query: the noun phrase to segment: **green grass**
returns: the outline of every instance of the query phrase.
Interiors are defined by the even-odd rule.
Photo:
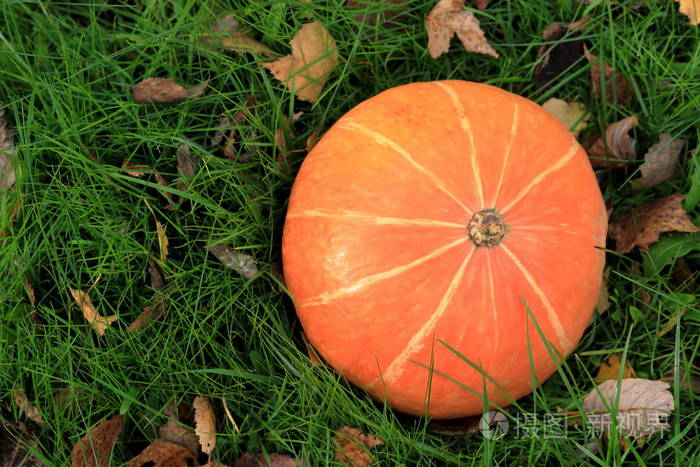
[[[505,464],[510,465],[698,465],[700,461],[700,399],[679,384],[679,370],[698,375],[700,355],[698,293],[700,251],[692,245],[665,253],[661,268],[651,267],[643,253],[609,254],[611,309],[593,323],[563,368],[510,414],[575,410],[592,386],[592,375],[611,351],[624,351],[640,377],[657,379],[671,375],[676,408],[669,432],[623,451],[616,441],[596,441],[596,454],[580,454],[590,440],[580,428],[563,437],[445,437],[427,433],[425,421],[392,413],[327,369],[310,365],[290,299],[279,290],[269,268],[280,262],[280,240],[288,194],[305,152],[292,152],[282,165],[273,138],[284,117],[305,112],[293,125],[290,149],[303,149],[307,136],[316,129],[324,130],[355,104],[387,88],[408,82],[450,78],[487,82],[543,103],[548,97],[579,98],[592,113],[594,124],[581,138],[613,121],[636,113],[641,123],[635,132],[642,154],[663,131],[688,140],[683,154],[697,147],[700,110],[700,34],[670,1],[646,2],[641,9],[630,8],[634,1],[604,2],[497,0],[477,16],[501,59],[465,52],[455,40],[450,53],[434,61],[428,56],[423,22],[431,3],[409,0],[403,6],[375,4],[371,9],[402,8],[401,25],[387,28],[360,24],[342,2],[241,2],[184,0],[127,2],[7,1],[0,3],[0,102],[17,134],[19,214],[10,226],[11,195],[0,194],[0,231],[11,230],[0,246],[0,409],[5,420],[24,419],[12,402],[12,387],[22,386],[43,413],[45,424],[36,430],[46,465],[68,465],[72,445],[94,424],[121,411],[126,415],[125,431],[114,452],[114,465],[124,463],[153,439],[165,418],[163,410],[172,398],[189,403],[194,395],[213,396],[219,424],[217,458],[232,464],[243,452],[275,452],[297,456],[316,466],[333,462],[332,432],[345,424],[382,437],[386,444],[373,450],[379,465]],[[197,41],[213,16],[233,12],[261,40],[283,55],[295,31],[311,18],[324,22],[338,43],[341,61],[316,105],[298,102],[251,57],[213,49]],[[537,90],[533,76],[542,31],[551,21],[570,22],[590,14],[590,27],[582,34],[590,50],[631,79],[636,96],[628,107],[592,99],[588,67],[583,61],[543,93]],[[622,211],[659,196],[700,190],[700,162],[682,159],[682,176],[645,192],[633,192],[628,181],[639,176],[635,169],[600,172],[605,200]],[[187,139],[201,164],[176,211],[164,210],[165,192],[151,178],[135,179],[119,168],[125,159],[155,168],[174,185],[179,179],[174,151]],[[170,255],[165,265],[166,315],[139,334],[125,331],[153,295],[148,283],[147,258],[160,256],[151,206],[170,238]],[[156,106],[134,104],[129,87],[151,76],[168,77],[188,86],[210,79],[206,95],[174,105]],[[220,113],[239,110],[249,94],[257,98],[255,113],[239,128],[236,152],[251,156],[230,161],[208,148]],[[230,242],[257,258],[260,275],[250,282],[224,267],[206,252],[214,241]],[[119,321],[101,339],[88,327],[68,292],[68,286],[88,290],[102,315],[119,314]],[[42,325],[34,325],[23,283],[26,278],[35,286]],[[693,273],[684,279],[674,278],[676,256],[682,253]],[[220,398],[225,398],[241,430],[238,434],[223,416]],[[663,337],[655,337],[668,321],[686,309],[677,326]],[[690,213],[697,223],[700,213],[697,201]],[[642,299],[642,288],[652,296],[648,304]],[[55,396],[68,387],[68,399]]]

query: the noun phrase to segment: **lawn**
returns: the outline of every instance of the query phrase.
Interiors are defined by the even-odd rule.
[[[676,193],[684,194],[690,219],[700,225],[700,155],[697,151],[700,115],[700,33],[673,1],[492,0],[483,12],[472,8],[498,58],[468,51],[454,38],[449,52],[434,60],[428,53],[425,20],[433,2],[370,1],[366,18],[340,1],[260,1],[188,0],[120,2],[23,1],[5,0],[0,4],[0,107],[15,138],[15,186],[0,197],[0,351],[0,418],[9,423],[23,422],[37,441],[32,449],[45,465],[69,465],[73,445],[99,422],[123,413],[124,429],[113,450],[111,465],[123,465],[156,438],[171,401],[189,408],[195,395],[211,397],[217,422],[216,458],[230,465],[246,453],[284,454],[317,466],[335,463],[333,433],[342,426],[356,427],[385,441],[371,450],[377,465],[700,465],[700,400],[697,386],[700,375],[700,234],[664,233],[647,254],[638,247],[623,255],[609,239],[609,308],[597,315],[563,368],[510,411],[511,432],[491,438],[476,433],[448,436],[435,433],[428,420],[394,413],[325,367],[312,364],[301,336],[301,328],[281,277],[281,239],[288,197],[311,135],[326,130],[354,105],[393,86],[419,81],[458,79],[490,84],[542,103],[553,97],[582,103],[591,117],[578,140],[583,142],[616,121],[636,114],[637,153],[624,167],[595,169],[604,197],[614,215],[625,215],[646,202]],[[638,378],[668,381],[675,405],[668,430],[636,444],[600,436],[584,425],[565,425],[563,434],[543,433],[550,414],[579,411],[602,361],[616,352],[633,365]],[[280,56],[289,53],[289,41],[305,22],[321,21],[338,44],[339,62],[315,103],[301,101],[260,64],[261,57],[229,50],[201,40],[222,15],[234,15],[248,32]],[[543,31],[551,22],[569,23],[590,17],[578,36],[564,35],[556,45],[581,39],[589,51],[630,81],[631,97],[625,101],[593,93],[589,62],[582,56],[544,87],[536,78]],[[683,139],[679,175],[643,191],[633,187],[644,155],[663,133]],[[205,93],[171,104],[137,104],[130,88],[149,77],[170,78],[188,88],[206,82]],[[249,279],[223,265],[208,248],[223,242],[254,258],[258,272]],[[68,288],[87,291],[101,316],[118,316],[101,337],[84,318]],[[222,115],[243,111],[228,158],[213,140]],[[134,333],[127,328],[148,307],[164,306],[162,315]],[[19,388],[41,412],[42,424],[29,420],[16,401]],[[175,154],[184,142],[197,166],[192,175],[184,174]],[[148,273],[160,268],[165,283],[160,291]],[[528,433],[512,428],[534,414]],[[124,167],[125,162],[142,167],[137,177]]]

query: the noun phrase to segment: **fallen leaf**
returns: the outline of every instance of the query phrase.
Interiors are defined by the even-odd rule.
[[[193,402],[193,407],[195,411],[195,432],[199,440],[202,452],[206,454],[211,454],[216,446],[216,421],[212,405],[208,397],[196,396]]]
[[[285,163],[288,155],[287,142],[284,130],[280,127],[278,127],[275,134],[275,140],[274,138],[275,145],[278,150],[278,155],[276,161],[279,163]]]
[[[160,221],[157,220],[155,221],[160,254],[160,259],[161,263],[165,263],[168,255],[169,254],[168,250],[169,240],[166,234],[163,226]]]
[[[498,58],[499,54],[487,42],[479,21],[473,13],[464,9],[464,0],[439,0],[426,18],[426,27],[428,38],[428,50],[433,59],[437,58],[448,51],[451,39],[456,34],[467,51],[485,54]]]
[[[182,424],[175,415],[176,409],[174,402],[166,410],[169,416],[168,420],[164,425],[159,428],[159,438],[163,440],[178,444],[188,448],[192,453],[196,453],[199,449],[199,440],[195,432]]]
[[[383,440],[375,436],[362,434],[359,429],[345,426],[337,429],[333,438],[335,445],[335,456],[341,464],[356,467],[365,467],[373,464],[374,460],[369,450],[376,446],[384,444]]]
[[[549,83],[563,73],[571,70],[573,66],[584,56],[584,45],[577,30],[582,23],[580,22],[570,24],[558,23],[553,23],[549,25],[543,30],[542,37],[547,43],[539,47],[537,53],[538,63],[535,69],[534,76],[539,88],[543,88]]]
[[[320,138],[320,135],[321,131],[317,129],[317,130],[312,131],[309,135],[306,140],[306,144],[305,148],[307,153],[311,152],[311,151],[315,146]]]
[[[201,465],[201,467],[229,467],[229,466],[220,462],[215,459],[213,459],[211,460],[205,464]]]
[[[431,420],[428,425],[427,430],[431,433],[447,436],[463,436],[480,432],[481,422],[483,418],[482,414],[474,416],[448,420]]]
[[[179,102],[188,98],[197,97],[203,93],[207,86],[206,82],[194,87],[186,89],[179,85],[169,78],[148,78],[135,85],[132,89],[136,102],[141,103],[172,103]]]
[[[683,195],[679,193],[650,201],[636,208],[634,212],[620,216],[611,222],[608,235],[616,241],[616,251],[620,253],[627,253],[637,246],[647,251],[650,245],[659,240],[659,235],[664,232],[674,231],[687,232],[699,232],[700,228],[695,226],[682,205]]]
[[[697,26],[700,22],[700,0],[675,0],[680,3],[679,11],[688,17],[691,25]]]
[[[226,15],[218,20],[212,28],[213,34],[206,36],[205,41],[216,44],[223,47],[229,48],[240,54],[248,53],[259,54],[270,57],[275,55],[273,51],[269,48],[240,30],[240,23],[233,15]]]
[[[621,384],[616,418],[620,432],[632,438],[643,438],[669,428],[668,423],[664,420],[674,409],[673,396],[669,390],[670,385],[662,381],[654,381],[646,379],[630,378],[621,380]],[[583,400],[583,410],[591,413],[587,414],[588,422],[597,429],[607,434],[611,428],[612,418],[608,408],[613,406],[617,398],[618,380],[607,380],[600,384]]]
[[[300,462],[295,458],[288,456],[274,453],[269,455],[267,460],[263,454],[258,454],[257,457],[247,453],[237,459],[233,467],[301,467],[307,464]]]
[[[76,303],[83,313],[84,317],[93,328],[100,336],[104,336],[105,333],[108,326],[118,319],[117,316],[104,317],[99,314],[92,302],[90,297],[86,292],[68,287],[69,290]]]
[[[474,0],[474,6],[478,9],[482,11],[486,9],[488,6],[490,0]]]
[[[131,323],[127,329],[130,332],[134,332],[144,328],[151,322],[159,318],[162,314],[164,310],[164,297],[157,292],[153,300],[155,303],[145,306],[141,314]],[[150,285],[154,290],[159,291],[164,287],[165,283],[162,272],[153,259],[149,257],[148,262],[148,269],[150,280]]]
[[[617,380],[621,364],[621,354],[617,353],[612,355],[606,360],[601,363],[598,373],[595,379],[596,384],[599,384],[607,380]],[[635,378],[635,371],[628,359],[627,360],[620,379]]]
[[[587,127],[587,122],[590,117],[586,110],[584,105],[578,102],[573,102],[569,103],[561,99],[555,98],[550,98],[541,106],[546,110],[556,117],[577,137],[581,131]]]
[[[38,425],[43,425],[43,420],[40,411],[35,405],[31,404],[26,394],[22,388],[18,386],[15,386],[12,391],[13,399],[20,411],[31,420]]]
[[[325,366],[316,350],[311,344],[308,340],[306,335],[302,330],[301,337],[306,347],[307,353],[311,362],[313,366]]]
[[[613,168],[622,167],[629,162],[632,158],[636,157],[636,142],[629,134],[630,130],[638,124],[638,120],[636,116],[631,116],[610,125],[606,128],[605,136],[597,139],[587,150],[589,156],[593,167],[606,167]]]
[[[122,168],[126,170],[127,175],[139,178],[143,176],[148,173],[153,173],[154,171],[153,169],[147,166],[137,165],[132,162],[126,159],[122,164]]]
[[[119,438],[122,431],[123,421],[123,415],[118,416],[105,420],[93,428],[89,430],[87,434],[76,443],[73,448],[71,454],[72,467],[107,467],[109,461],[111,450]]]
[[[14,138],[13,133],[7,126],[7,122],[4,116],[4,110],[0,110],[0,192],[13,186],[16,180],[16,176],[13,162],[12,160],[14,156]]]
[[[591,66],[591,78],[593,89],[593,94],[595,98],[600,99],[605,98],[617,104],[623,104],[630,100],[633,94],[632,86],[628,78],[621,73],[615,71],[609,64],[598,59],[595,55],[591,54],[586,49],[585,55]],[[601,75],[601,62],[603,66],[604,73],[605,92],[603,96],[602,88],[603,82]]]
[[[185,447],[178,444],[163,440],[156,439],[137,456],[133,458],[127,463],[127,467],[189,467],[195,463],[196,459],[195,455]]]
[[[318,99],[329,76],[338,63],[337,46],[334,40],[321,22],[305,23],[290,42],[292,53],[273,62],[261,63],[261,65],[270,70],[276,78],[287,86],[299,99],[312,102]]]
[[[33,452],[38,451],[38,443],[34,437],[23,423],[10,423],[0,419],[0,465],[4,467],[43,467],[43,463],[39,460]]]
[[[640,169],[642,176],[633,181],[643,188],[650,188],[670,179],[675,178],[680,173],[679,164],[679,159],[685,140],[672,138],[670,134],[661,134],[657,143],[652,146],[647,152],[644,157],[645,162],[641,165]]]
[[[258,273],[258,269],[252,256],[245,254],[239,252],[225,244],[216,244],[209,247],[209,251],[226,267],[240,273],[244,278],[249,279],[255,277]]]
[[[176,207],[173,202],[174,194],[168,191],[161,191],[167,200],[167,204],[163,207],[170,210],[174,210]],[[158,185],[165,187],[169,187],[169,183],[164,176],[157,172],[155,174],[155,179]]]

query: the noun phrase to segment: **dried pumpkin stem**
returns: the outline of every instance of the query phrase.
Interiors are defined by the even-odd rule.
[[[505,235],[507,228],[502,215],[493,209],[485,209],[474,214],[467,227],[468,233],[470,238],[475,245],[481,247],[493,247],[499,244]]]

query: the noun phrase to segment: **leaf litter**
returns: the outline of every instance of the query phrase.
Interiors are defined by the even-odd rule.
[[[636,140],[630,136],[629,131],[638,125],[638,121],[637,117],[633,115],[612,124],[607,127],[605,131],[605,135],[600,137],[596,140],[587,149],[593,167],[603,167],[614,168],[623,167],[636,157]]]
[[[199,96],[204,93],[208,84],[207,81],[201,84],[190,88],[185,88],[179,85],[173,80],[169,78],[162,78],[152,77],[144,80],[132,87],[132,92],[137,103],[155,104],[176,103],[189,98],[194,98]]]
[[[30,402],[24,390],[20,386],[15,386],[12,391],[13,400],[20,411],[28,418],[38,425],[43,425],[43,420],[39,408]]]
[[[543,88],[556,78],[572,68],[584,56],[584,46],[583,41],[579,39],[579,30],[586,23],[587,17],[574,23],[567,24],[561,23],[552,23],[543,30],[542,37],[547,43],[539,47],[537,55],[539,61],[535,69],[534,76],[539,88]]]
[[[97,311],[90,297],[86,292],[68,287],[69,291],[76,303],[83,313],[85,319],[100,336],[104,336],[107,328],[119,318],[116,316],[102,317]]]
[[[209,250],[224,266],[237,272],[247,279],[250,279],[254,277],[258,274],[258,269],[254,259],[252,256],[240,252],[231,247],[228,244],[220,243],[209,246]]]
[[[121,434],[123,426],[123,415],[117,415],[115,417],[105,420],[94,427],[74,445],[71,454],[72,467],[103,467],[109,465],[109,460],[112,449],[118,440]]]
[[[367,467],[374,464],[374,459],[370,450],[377,446],[384,444],[383,440],[377,436],[363,434],[359,429],[346,426],[344,426],[335,431],[333,438],[335,449],[335,457],[342,465],[357,467]]]
[[[607,63],[602,61],[586,50],[585,55],[591,66],[590,71],[594,97],[598,99],[606,99],[611,102],[618,104],[625,104],[633,97],[633,89],[631,83],[627,77],[621,73],[614,70],[614,68]],[[601,67],[603,71],[601,74]]]
[[[428,37],[428,50],[432,58],[436,59],[448,51],[452,37],[456,34],[467,51],[481,53],[498,59],[499,55],[487,41],[479,21],[472,12],[464,9],[465,5],[465,0],[439,0],[427,16],[425,24]]]
[[[607,380],[617,380],[620,373],[621,361],[621,354],[613,354],[605,361],[601,362],[598,373],[595,379],[596,384],[599,384]],[[635,372],[633,367],[629,360],[626,360],[624,368],[621,375],[621,379],[635,378]]]
[[[226,15],[215,22],[212,28],[212,33],[205,36],[205,41],[223,47],[231,49],[240,54],[251,53],[261,55],[268,57],[272,57],[276,54],[268,47],[241,30],[240,23],[238,19],[232,15]]]
[[[212,453],[216,446],[216,420],[211,402],[208,397],[198,396],[194,400],[193,405],[195,412],[195,432],[199,440],[202,452],[208,454]]]
[[[659,137],[658,142],[651,147],[644,156],[644,163],[640,166],[641,176],[633,181],[641,187],[647,189],[653,187],[678,176],[680,172],[679,161],[680,156],[685,140],[681,139],[674,139],[671,135],[663,133]]]
[[[583,104],[575,101],[569,103],[564,100],[552,97],[542,104],[543,108],[556,117],[569,129],[574,136],[578,136],[587,126],[587,122],[590,118],[590,115]]]
[[[189,467],[195,463],[196,459],[195,454],[185,447],[181,445],[168,441],[156,439],[143,450],[140,454],[133,458],[127,463],[127,467]]]

